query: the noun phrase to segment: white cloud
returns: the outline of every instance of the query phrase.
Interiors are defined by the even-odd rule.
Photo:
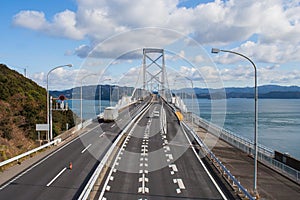
[[[270,84],[276,84],[289,85],[292,83],[296,84],[300,84],[299,78],[300,76],[300,70],[295,70],[291,72],[282,70],[280,66],[278,65],[269,65],[262,67],[258,68],[258,73],[257,71],[258,79],[258,83],[259,85]],[[244,65],[246,66],[239,65],[239,66],[231,68],[227,68],[220,70],[221,75],[222,79],[226,85],[233,82],[243,85],[245,84],[249,86],[253,86],[254,82],[254,71],[252,66],[250,65]]]
[[[36,30],[41,30],[47,23],[45,19],[45,16],[43,12],[26,10],[27,11],[20,11],[19,13],[15,15],[13,20],[15,25],[20,26],[31,29]]]
[[[51,90],[71,88],[76,86],[80,86],[80,80],[85,76],[92,73],[88,71],[80,69],[72,69],[74,70],[63,68],[58,68],[50,73],[49,76],[48,82],[49,90]],[[47,87],[47,73],[42,72],[38,72],[33,74],[29,77],[40,85],[45,88]],[[96,83],[99,78],[99,77],[94,76],[93,78],[92,75],[89,79],[85,80],[88,83]]]
[[[257,62],[281,64],[300,61],[300,5],[298,0],[291,0],[287,1],[281,0],[230,0],[226,1],[218,0],[207,3],[201,3],[193,8],[178,7],[179,0],[143,0],[134,2],[127,0],[123,1],[113,0],[77,0],[77,11],[65,10],[54,15],[51,20],[46,20],[44,13],[39,11],[25,10],[16,14],[13,19],[14,25],[42,32],[49,35],[79,40],[87,38],[90,42],[77,47],[72,53],[84,59],[94,49],[92,57],[102,57],[115,58],[122,55],[127,55],[126,60],[141,56],[136,54],[127,54],[128,51],[145,47],[162,47],[170,44],[178,39],[178,35],[158,29],[143,31],[136,28],[151,27],[158,27],[175,30],[191,37],[203,45],[233,46],[241,45],[233,50],[243,53]],[[220,63],[231,63],[240,62],[241,58],[231,54],[223,54],[216,57],[216,61]],[[216,78],[217,73],[208,67],[203,67],[201,73],[205,73],[212,79]],[[278,80],[293,79],[297,76],[298,70],[289,75],[284,73]],[[238,68],[230,73],[232,77],[244,79],[245,75],[239,74],[242,69]],[[196,56],[192,61],[199,63],[207,59],[201,56]],[[185,56],[189,52],[182,51],[180,56]],[[110,37],[120,33],[125,33],[114,38]],[[274,71],[270,70],[266,72],[271,75]],[[73,51],[67,51],[68,56]],[[128,31],[134,30],[133,35]],[[96,46],[103,41],[102,45]]]
[[[193,61],[194,62],[198,64],[199,64],[204,62],[208,59],[206,58],[202,55],[199,55],[195,56],[195,57]]]
[[[231,50],[237,52],[244,54],[252,60],[256,62],[273,63],[286,63],[292,61],[300,61],[300,57],[298,56],[300,53],[300,42],[299,45],[291,43],[273,42],[275,43],[259,43],[261,42],[256,43],[252,41],[247,41],[237,48]],[[232,54],[225,54],[216,56],[215,61],[219,63],[225,64],[234,63],[244,59],[240,57]]]
[[[222,79],[220,78],[220,74],[218,70],[214,67],[210,66],[205,66],[198,68],[190,68],[185,66],[181,66],[179,72],[179,74],[189,82],[192,80],[196,82],[203,82],[207,84],[214,83],[219,83],[221,86],[222,84]]]
[[[175,52],[171,52],[171,54],[165,54],[165,59],[168,60],[176,61],[177,60],[186,59],[185,51],[184,50],[180,50],[176,55]]]
[[[50,35],[58,36],[61,37],[65,37],[78,40],[83,39],[85,34],[84,30],[76,28],[76,15],[73,11],[66,10],[55,15],[52,22],[48,22],[45,18],[45,14],[43,12],[26,10],[28,11],[21,11],[17,14],[14,17],[13,21],[14,25],[23,27],[39,31],[41,31]]]
[[[113,0],[109,1],[87,0],[77,0],[78,8],[76,12],[66,10],[55,15],[51,21],[47,21],[43,12],[33,11],[28,10],[20,12],[14,16],[14,24],[23,27],[45,32],[52,35],[74,39],[82,39],[87,36],[91,42],[85,50],[91,50],[97,44],[112,35],[136,28],[149,27],[160,27],[173,29],[192,36],[199,42],[203,44],[229,44],[232,42],[248,40],[252,35],[257,34],[260,41],[259,45],[270,45],[274,46],[273,42],[293,43],[299,45],[300,39],[300,16],[298,15],[300,8],[296,1],[287,1],[273,0],[259,1],[235,0],[225,1],[217,0],[214,2],[200,4],[193,8],[177,7],[179,2],[176,0],[143,0],[132,3],[131,1],[121,1]],[[136,42],[138,44],[143,43],[143,37],[137,35]],[[164,38],[156,37],[157,42],[168,42]],[[82,56],[87,54],[82,52],[77,55]]]
[[[187,82],[184,84],[189,84],[189,80],[186,77],[194,81],[195,85],[202,83],[207,84],[199,87],[206,87],[215,84],[212,87],[218,88],[223,87],[223,82],[225,86],[232,85],[232,83],[243,86],[252,86],[254,83],[254,71],[252,65],[237,65],[239,66],[224,68],[219,70],[212,66],[205,66],[198,69],[182,66],[179,71],[172,75],[174,80],[175,75],[181,77]],[[270,84],[274,84],[291,85],[292,82],[295,85],[300,84],[300,70],[284,71],[280,65],[269,65],[262,67],[258,68],[258,85]]]
[[[58,33],[66,37],[69,37],[73,39],[83,39],[85,34],[85,31],[82,29],[78,29],[76,26],[76,14],[73,12],[69,10],[66,10],[62,12],[55,15],[52,23],[50,23],[50,27],[49,27],[48,31],[51,31],[51,34],[55,35]]]
[[[129,30],[133,28],[148,27],[152,26],[170,28],[188,34],[192,33],[200,41],[204,43],[214,43],[216,42],[227,43],[238,40],[245,40],[255,33],[261,34],[265,40],[281,39],[288,35],[295,37],[299,41],[299,16],[297,16],[299,9],[299,5],[290,0],[288,4],[278,0],[254,1],[241,0],[239,1],[223,1],[217,0],[214,2],[200,4],[194,8],[177,7],[178,0],[143,0],[133,3],[130,1],[121,1],[113,0],[109,1],[87,0],[78,0],[78,9],[75,13],[68,10],[56,14],[53,18],[52,22],[46,22],[44,13],[36,11],[22,11],[15,15],[14,22],[17,25],[38,30],[51,30],[44,27],[51,26],[56,35],[62,34],[63,36],[77,39],[81,39],[85,35],[89,36],[92,40],[96,40],[100,41],[108,37],[121,31]]]

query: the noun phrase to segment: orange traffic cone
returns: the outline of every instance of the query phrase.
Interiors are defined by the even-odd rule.
[[[73,162],[70,162],[69,165],[69,169],[72,170],[72,166],[73,168],[72,163]]]

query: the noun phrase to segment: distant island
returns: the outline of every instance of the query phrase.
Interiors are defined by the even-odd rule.
[[[195,93],[198,99],[199,98],[217,99],[232,98],[254,98],[254,88],[252,87],[227,87],[229,88],[219,89],[209,89],[195,88]],[[296,86],[289,86],[269,85],[258,86],[258,97],[262,99],[300,99],[300,87]]]
[[[214,99],[237,98],[254,98],[254,87],[226,87],[228,88],[220,89],[196,88],[185,88],[172,91],[173,95],[180,95],[184,90],[186,98],[192,98],[192,94],[194,89],[194,97],[205,99]],[[264,99],[300,99],[300,87],[296,86],[290,86],[268,85],[264,85],[258,87],[259,98]],[[105,85],[92,85],[90,86],[83,86],[83,98],[91,100],[95,99],[99,99],[99,91],[101,91],[101,100],[109,100],[110,96],[110,86],[114,91],[115,86]],[[62,94],[69,98],[79,98],[80,88],[76,87],[71,89],[59,91],[50,91],[51,95],[56,97]],[[133,87],[124,87],[118,86],[118,94],[122,95],[129,94],[133,91]],[[117,92],[112,92],[114,98]]]

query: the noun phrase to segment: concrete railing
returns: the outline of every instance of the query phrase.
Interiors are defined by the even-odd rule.
[[[190,119],[195,124],[205,129],[217,137],[218,137],[235,147],[250,155],[254,155],[254,145],[253,141],[236,134],[217,126],[194,114],[186,114],[187,119]],[[265,145],[258,144],[258,160],[262,163],[282,174],[294,181],[300,183],[300,171],[286,165],[285,164],[274,159],[274,150],[264,146]]]
[[[6,160],[0,163],[0,167],[4,166],[5,165],[9,164],[15,161],[17,161],[22,158],[30,155],[47,147],[53,145],[55,145],[61,142],[61,139],[56,139],[53,141],[36,148],[29,151],[21,154],[12,158]]]

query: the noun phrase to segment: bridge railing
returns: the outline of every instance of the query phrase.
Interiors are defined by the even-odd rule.
[[[227,130],[209,122],[206,120],[192,113],[189,113],[185,116],[189,119],[195,124],[207,130],[214,135],[222,139],[230,144],[235,147],[250,155],[254,155],[254,143],[250,140]],[[266,165],[296,182],[300,183],[300,171],[286,165],[285,164],[274,159],[274,150],[271,149],[263,145],[258,144],[258,160]]]
[[[224,140],[232,145],[245,152],[250,154],[254,154],[254,144],[251,140],[240,135],[234,133],[230,131],[211,123],[208,121],[194,114],[192,114],[193,122],[194,123],[206,129],[209,129],[210,132],[216,136],[223,139]],[[274,157],[274,150],[263,145],[259,144],[258,145],[258,151],[260,155],[258,156],[266,157],[264,156],[270,157]]]
[[[206,145],[194,131],[188,126],[183,122],[184,123],[182,123],[185,127],[193,136],[197,142],[202,148],[205,151],[204,154],[207,155],[222,175],[225,179],[226,178],[233,188],[236,188],[240,196],[242,196],[247,199],[253,200],[255,199],[240,183],[230,172],[221,162],[210,150]]]

